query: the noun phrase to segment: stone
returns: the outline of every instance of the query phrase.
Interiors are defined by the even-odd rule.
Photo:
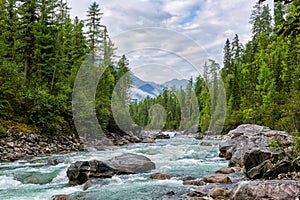
[[[184,180],[183,185],[198,186],[202,186],[206,184],[206,183],[202,181],[192,180],[190,181],[185,181]]]
[[[52,196],[50,200],[72,200],[71,196],[67,195],[56,195]]]
[[[142,143],[155,143],[155,140],[151,138],[146,138],[142,140]]]
[[[82,189],[85,190],[89,189],[89,188],[97,186],[98,187],[105,186],[103,185],[107,185],[111,182],[110,181],[106,179],[93,178],[91,179],[90,179],[82,185]]]
[[[158,133],[154,135],[154,139],[170,139],[170,135],[162,133],[161,131],[160,133]]]
[[[235,172],[235,170],[233,168],[229,167],[224,167],[219,169],[215,172],[217,173],[226,174],[230,174]]]
[[[188,134],[187,135],[191,134],[195,134],[201,132],[200,126],[196,125],[193,126],[188,129],[184,131],[184,134]]]
[[[272,156],[272,152],[269,150],[263,149],[265,150],[259,149],[255,149],[245,152],[244,158],[243,158],[246,171],[248,171],[252,168],[257,166],[267,160],[271,158]]]
[[[67,161],[66,160],[61,158],[56,158],[58,159],[51,159],[47,161],[47,165],[57,165],[63,163],[67,163]]]
[[[291,145],[292,141],[292,136],[287,133],[283,131],[276,131],[264,126],[261,126],[253,124],[244,124],[239,126],[235,129],[230,131],[227,135],[228,139],[223,141],[219,144],[220,157],[226,157],[229,161],[229,167],[244,167],[245,165],[244,161],[244,157],[246,153],[255,149],[258,149],[263,152],[265,151],[269,151],[269,145],[271,140],[278,140],[283,146],[287,147]],[[258,158],[258,161],[252,161],[254,166],[260,159],[263,163],[268,156],[268,153],[264,153],[263,157]],[[248,168],[252,168],[249,165]]]
[[[78,161],[71,164],[67,171],[67,175],[69,179],[69,184],[73,185],[82,184],[91,178],[109,178],[116,174],[116,175],[125,174],[131,174],[144,173],[148,172],[153,169],[155,169],[155,164],[148,158],[142,155],[126,153],[106,161],[99,161],[95,160],[89,161]]]
[[[225,190],[228,188],[215,188],[211,193],[211,197],[215,198],[214,199],[218,197],[227,197],[228,195],[227,191]]]
[[[124,145],[124,142],[122,141],[117,140],[115,143],[115,145],[120,146]]]
[[[202,142],[198,145],[203,146],[212,146],[214,145],[208,142]]]
[[[278,162],[270,167],[266,168],[268,169],[264,171],[263,178],[277,178],[279,174],[285,173],[283,174],[285,174],[289,172],[296,171],[298,171],[299,165],[298,167],[297,163],[291,163],[288,157],[286,157],[281,160],[278,160]]]
[[[206,177],[203,178],[203,181],[209,183],[232,183],[231,179],[226,175],[222,174],[214,174],[210,175]]]
[[[252,168],[248,171],[246,171],[246,174],[249,179],[258,179],[264,177],[264,175],[268,170],[272,168],[272,162],[269,160],[267,160],[263,162],[257,166],[256,166]]]
[[[150,178],[153,179],[161,180],[165,180],[170,179],[176,177],[173,175],[167,174],[157,173],[153,173],[155,174],[151,174]]]
[[[243,200],[248,199],[246,200],[268,199],[283,199],[281,200],[288,199],[296,199],[299,197],[300,191],[300,183],[299,181],[289,180],[267,180],[263,181],[259,180],[254,180],[256,181],[242,181],[237,184],[230,193],[230,195],[229,199],[236,200]]]
[[[56,177],[58,172],[49,173],[31,172],[25,172],[27,173],[14,174],[14,179],[15,179],[23,183],[24,184],[46,184],[51,183],[54,178]]]
[[[165,195],[170,196],[174,196],[175,194],[175,192],[173,191],[169,191],[165,193]]]

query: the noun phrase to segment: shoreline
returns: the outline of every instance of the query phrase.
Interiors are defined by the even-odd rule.
[[[59,154],[83,151],[85,150],[84,144],[78,140],[74,134],[72,135],[61,136],[61,135],[46,136],[36,133],[28,132],[10,133],[9,131],[6,133],[1,135],[0,146],[0,162],[13,162],[19,160],[27,160],[33,157],[37,157],[41,156],[42,157],[54,154]]]

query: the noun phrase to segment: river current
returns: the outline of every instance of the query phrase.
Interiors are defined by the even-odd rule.
[[[172,137],[168,140],[158,140],[152,144],[132,144],[119,147],[115,147],[111,150],[87,152],[79,152],[61,155],[53,155],[41,158],[34,158],[28,161],[21,161],[10,163],[0,163],[0,199],[3,200],[49,200],[51,196],[59,194],[66,194],[70,195],[76,199],[107,200],[131,200],[135,199],[139,200],[174,199],[184,199],[187,193],[192,192],[196,188],[191,186],[184,186],[182,183],[182,178],[187,177],[193,177],[199,179],[207,175],[214,173],[217,169],[227,166],[227,161],[218,157],[218,147],[219,141],[207,140],[200,141],[193,138],[181,137]],[[69,186],[66,172],[71,163],[80,160],[106,160],[123,153],[132,153],[144,155],[152,160],[155,164],[157,168],[150,172],[141,174],[115,176],[110,179],[103,179],[96,185],[83,192],[82,186]],[[153,180],[149,178],[151,174],[156,172],[176,175],[177,178],[169,180]],[[47,165],[47,161],[53,159],[64,159],[68,163],[62,163],[55,166]],[[202,142],[208,142],[213,146],[202,146],[198,144]],[[172,190],[176,195],[171,197],[165,194]],[[168,134],[174,135],[172,132]]]

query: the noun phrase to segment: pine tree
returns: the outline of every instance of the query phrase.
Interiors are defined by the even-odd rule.
[[[99,4],[98,4],[95,2],[93,2],[90,6],[88,11],[87,14],[86,25],[88,29],[88,31],[86,33],[87,41],[90,52],[93,59],[94,60],[96,60],[99,55],[100,44],[104,43],[103,42],[104,27],[101,23],[101,21],[103,13],[101,13],[101,9],[99,8]]]

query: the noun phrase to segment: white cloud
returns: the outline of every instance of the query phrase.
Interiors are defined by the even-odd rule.
[[[111,0],[109,1],[96,1],[100,6],[103,13],[103,23],[107,25],[109,33],[113,38],[118,38],[121,33],[120,41],[114,41],[119,48],[119,52],[129,50],[134,52],[127,52],[129,58],[133,69],[144,66],[145,72],[139,74],[149,74],[148,77],[155,76],[151,72],[151,66],[157,66],[169,68],[173,68],[176,73],[170,73],[164,73],[164,76],[170,75],[163,80],[171,79],[177,73],[184,77],[190,76],[196,68],[191,65],[199,65],[200,61],[210,57],[222,63],[223,46],[227,37],[232,39],[236,33],[239,35],[241,42],[245,43],[250,39],[251,35],[250,31],[252,27],[248,24],[252,8],[258,0],[150,0]],[[88,7],[93,1],[89,0],[81,1],[69,0],[69,6],[72,7],[71,13],[72,17],[79,16],[82,20]],[[146,33],[141,29],[146,27],[166,28],[176,31],[175,35],[170,31],[165,31],[162,29]],[[130,30],[139,28],[140,32]],[[147,49],[146,47],[155,47],[151,50]],[[163,77],[160,73],[155,77]],[[158,73],[163,70],[154,70]]]

